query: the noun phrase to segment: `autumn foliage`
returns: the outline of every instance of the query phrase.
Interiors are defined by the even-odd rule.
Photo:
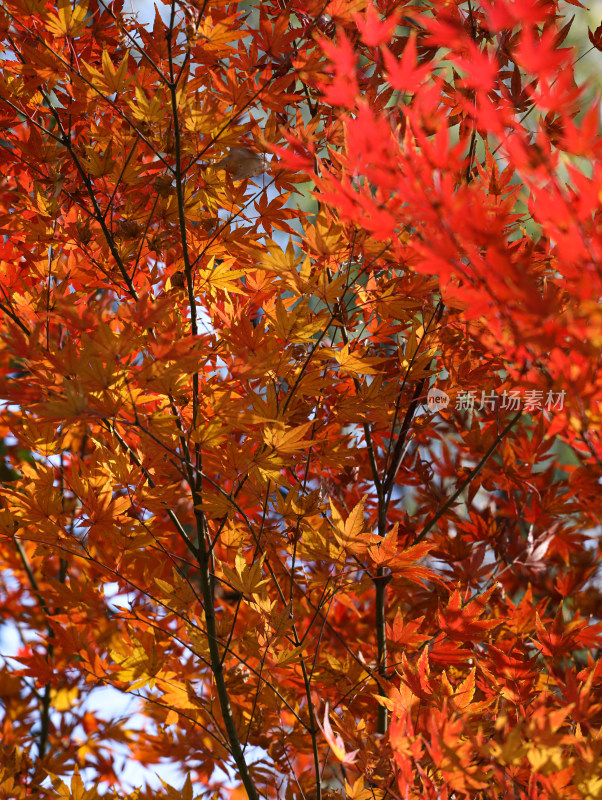
[[[413,800],[602,799],[602,597],[596,575],[601,553],[602,144],[599,103],[573,78],[577,53],[566,44],[575,5],[554,0],[371,0],[170,0],[146,26],[118,0],[2,0],[0,4],[0,437],[0,633],[20,638],[13,650],[0,637],[0,797],[86,800],[175,798]],[[123,696],[123,714],[93,701],[104,686]],[[124,755],[139,766],[139,788],[122,785]],[[152,776],[166,762],[181,770],[174,786]],[[590,32],[591,45],[602,50],[602,28]]]

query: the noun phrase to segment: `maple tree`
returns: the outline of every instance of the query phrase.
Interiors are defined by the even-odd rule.
[[[599,104],[573,78],[577,53],[565,44],[577,0],[286,1],[171,0],[146,27],[117,0],[1,0],[0,114],[3,175],[0,185],[1,617],[21,637],[17,653],[3,656],[0,671],[0,796],[8,798],[335,798],[598,798],[602,796],[601,593],[595,581],[600,555],[602,272],[602,145]],[[175,763],[186,783],[122,789],[118,753],[145,768]],[[106,714],[91,700],[106,685],[137,702],[137,716]],[[601,49],[602,27],[590,34],[591,46]]]

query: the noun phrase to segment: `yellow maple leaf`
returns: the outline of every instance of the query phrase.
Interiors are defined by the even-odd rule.
[[[201,284],[201,289],[207,287],[211,290],[219,289],[225,291],[242,294],[245,294],[245,289],[236,283],[245,274],[244,270],[230,269],[235,260],[234,258],[223,259],[220,263],[215,263],[215,257],[212,257],[206,267],[199,270],[199,276]]]
[[[161,700],[164,706],[174,709],[179,709],[185,711],[198,710],[202,705],[202,701],[197,698],[190,684],[176,681],[159,681],[157,685],[160,689],[164,690]]]
[[[363,776],[360,776],[352,785],[345,779],[345,789],[346,797],[350,800],[371,800],[375,796],[373,790],[365,788]]]
[[[242,550],[239,550],[235,558],[235,566],[234,570],[225,565],[222,565],[224,574],[229,584],[237,591],[244,595],[251,597],[258,595],[260,591],[268,582],[262,575],[263,557],[253,563],[248,564]]]
[[[527,754],[530,763],[534,771],[541,773],[546,775],[550,773],[557,772],[569,766],[571,762],[566,755],[561,747],[552,747],[541,746],[537,747],[532,747]]]
[[[210,15],[205,17],[202,25],[197,28],[197,36],[205,40],[204,47],[207,51],[230,50],[228,43],[250,35],[248,32],[238,30],[233,26],[230,23],[233,18],[226,19],[220,22],[215,23]]]
[[[133,117],[139,121],[151,124],[160,120],[162,113],[161,103],[160,98],[156,95],[149,101],[144,92],[140,86],[135,87],[136,102],[132,101],[127,101]]]
[[[227,496],[219,492],[212,493],[204,491],[203,495],[202,502],[194,507],[203,512],[208,519],[220,519],[234,513],[235,509]]]
[[[258,267],[263,269],[280,273],[288,272],[292,275],[298,275],[297,268],[301,260],[301,257],[296,256],[292,240],[290,240],[285,251],[274,244],[268,245],[267,252],[262,254]]]
[[[60,712],[70,710],[74,705],[77,700],[79,692],[78,687],[75,686],[70,689],[65,687],[51,691],[51,703],[54,709]]]
[[[260,453],[254,456],[254,464],[261,478],[265,481],[270,481],[278,485],[285,486],[289,485],[288,480],[280,472],[289,462],[275,452],[269,453]]]
[[[347,518],[344,522],[340,514],[332,502],[330,500],[331,514],[331,520],[335,538],[339,545],[344,548],[346,552],[357,554],[365,552],[370,542],[374,539],[378,540],[378,538],[365,531],[364,510],[365,498],[363,498],[352,510]]]
[[[323,330],[323,316],[318,314],[312,314],[309,309],[309,303],[306,298],[290,307],[294,300],[285,302],[278,296],[275,306],[275,313],[268,313],[269,322],[278,337],[288,342],[302,344],[310,341],[318,331]]]
[[[87,168],[91,175],[95,177],[99,177],[112,173],[113,165],[112,140],[109,140],[108,144],[104,152],[99,153],[96,147],[90,147],[86,148],[87,152]]]
[[[321,255],[330,255],[335,253],[346,247],[342,225],[333,223],[334,222],[321,212],[317,217],[314,225],[307,230],[305,239],[311,249]]]
[[[120,92],[123,86],[128,64],[129,51],[127,51],[118,68],[114,68],[113,64],[106,48],[103,51],[102,62],[105,82],[108,89],[107,93],[111,94],[116,92]]]
[[[154,578],[155,583],[162,593],[162,596],[168,599],[171,606],[176,609],[182,609],[189,608],[195,600],[195,595],[192,587],[188,581],[184,579],[175,569],[172,569],[172,582],[163,580],[159,578]]]
[[[77,36],[85,26],[88,9],[88,0],[84,0],[73,8],[70,0],[58,0],[57,15],[51,14],[46,21],[47,30],[54,35],[58,37],[73,36]]]
[[[96,786],[86,790],[79,772],[78,766],[75,764],[74,772],[69,787],[56,776],[51,773],[48,774],[52,782],[53,789],[57,796],[57,800],[96,800],[99,796]]]
[[[44,456],[55,454],[61,451],[63,444],[64,436],[60,435],[57,430],[57,424],[52,422],[42,420],[38,420],[34,423],[28,419],[24,419],[22,426],[22,441],[26,444],[34,451]]]
[[[114,67],[110,57],[106,48],[104,49],[102,57],[102,72],[94,67],[83,62],[81,63],[82,73],[86,79],[96,89],[104,94],[109,95],[122,91],[126,82],[126,77],[129,54],[129,50],[127,51],[118,68]]]
[[[273,666],[282,667],[286,666],[296,661],[299,655],[303,650],[303,645],[291,648],[286,648],[280,651],[279,652],[273,661]]]
[[[149,648],[145,642],[144,644],[133,639],[129,648],[124,642],[114,646],[110,653],[115,662],[121,667],[117,673],[118,679],[125,682],[131,682],[130,690],[140,689],[147,685],[154,686],[161,665],[159,660],[155,642],[153,638]]]
[[[305,434],[314,423],[311,421],[284,431],[280,425],[268,425],[264,430],[264,440],[267,445],[273,447],[277,452],[288,454],[310,448],[315,442],[311,440],[302,439]]]
[[[519,765],[529,749],[523,739],[522,733],[520,727],[512,727],[506,739],[502,744],[493,740],[489,746],[489,751],[495,760],[504,765]],[[501,717],[497,719],[499,723],[508,722],[507,719]]]
[[[350,352],[350,346],[346,343],[341,350],[332,351],[332,355],[339,364],[341,371],[356,375],[373,375],[378,374],[378,370],[374,369],[374,365],[379,363],[380,359],[364,357],[355,350]]]

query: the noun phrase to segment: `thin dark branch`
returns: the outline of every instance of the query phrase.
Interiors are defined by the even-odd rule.
[[[521,416],[524,410],[520,409],[519,410],[501,432],[500,432],[479,462],[468,475],[458,488],[427,524],[415,539],[414,544],[421,542],[462,493],[479,473],[487,461]]]

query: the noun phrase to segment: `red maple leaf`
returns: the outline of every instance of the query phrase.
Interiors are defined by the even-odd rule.
[[[501,624],[502,620],[491,619],[483,620],[479,619],[485,610],[486,602],[493,592],[495,586],[484,594],[476,597],[463,606],[460,590],[456,589],[452,595],[445,610],[439,608],[438,617],[440,628],[448,638],[458,641],[475,641],[484,639],[489,631]]]

